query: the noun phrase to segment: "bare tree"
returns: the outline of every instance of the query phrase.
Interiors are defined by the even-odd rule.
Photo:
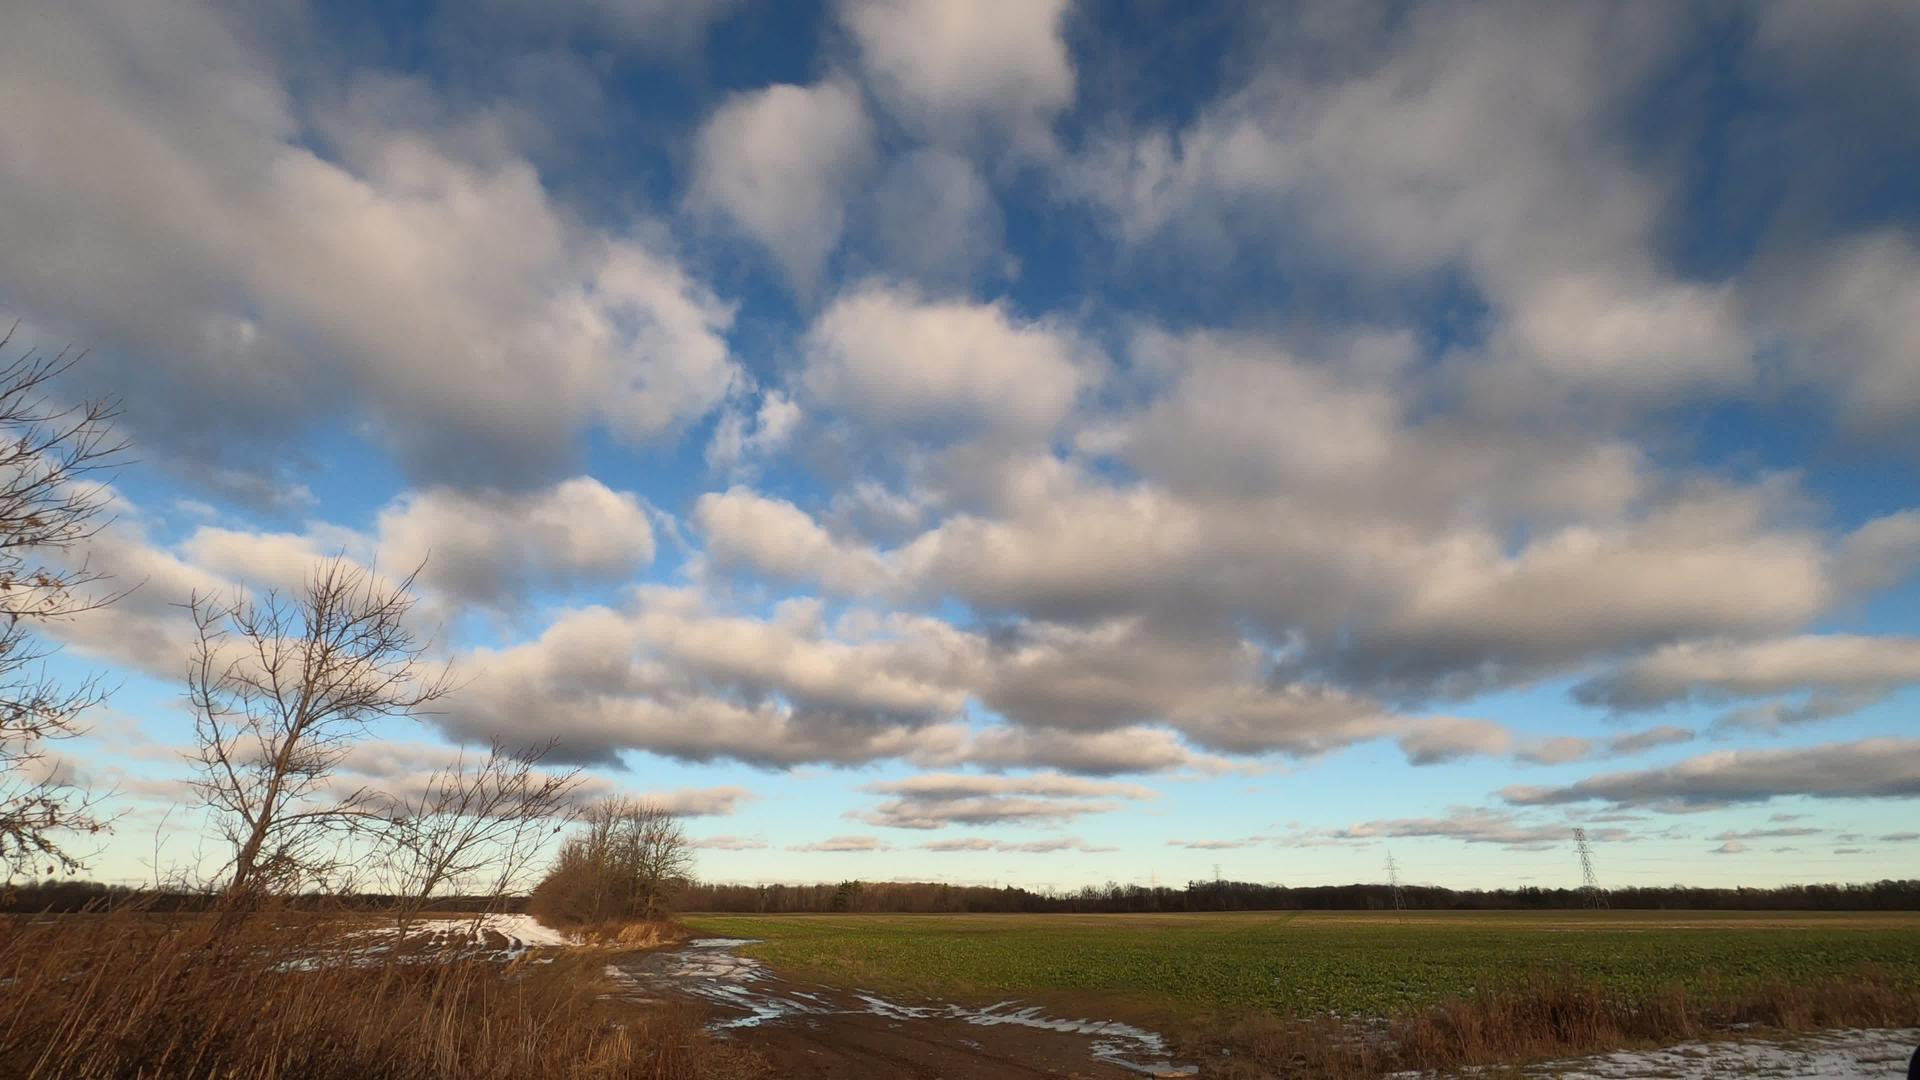
[[[449,668],[427,662],[428,643],[409,626],[414,574],[393,583],[341,556],[320,564],[296,600],[270,592],[257,599],[240,594],[225,602],[195,595],[189,605],[198,632],[186,679],[197,739],[197,787],[231,850],[225,894],[233,902],[322,882],[340,865],[341,843],[356,826],[379,816],[376,794],[365,787],[345,792],[334,789],[337,765],[374,721],[392,717],[416,718],[453,688]]]
[[[590,923],[625,918],[661,918],[671,913],[673,898],[686,886],[692,870],[692,850],[677,816],[658,804],[626,797],[597,801],[583,812],[583,827],[563,844],[551,873],[533,893],[535,911],[566,921]]]
[[[84,732],[83,715],[104,697],[97,680],[66,688],[49,678],[40,664],[51,650],[34,638],[33,627],[109,604],[118,597],[89,595],[87,587],[102,579],[85,564],[55,557],[87,541],[103,525],[109,494],[92,476],[119,463],[126,446],[111,435],[118,406],[107,400],[67,406],[50,402],[49,384],[76,361],[63,353],[49,358],[30,352],[0,368],[0,881],[43,868],[49,873],[81,868],[69,837],[100,834],[109,827],[98,796],[83,789],[49,746]]]
[[[496,739],[483,758],[471,762],[464,756],[430,775],[417,793],[385,796],[384,863],[388,888],[398,899],[396,913],[402,927],[442,890],[478,890],[498,899],[521,883],[530,863],[550,837],[564,828],[577,812],[571,799],[582,781],[578,769],[552,775],[536,768],[554,744],[511,753]]]

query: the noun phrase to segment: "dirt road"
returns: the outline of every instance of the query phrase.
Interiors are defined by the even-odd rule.
[[[1053,1016],[1028,1003],[1006,1001],[979,1007],[944,1002],[896,1001],[866,991],[797,983],[778,977],[761,964],[734,951],[746,941],[703,938],[673,950],[629,955],[610,966],[607,974],[634,1000],[680,996],[705,1002],[714,1010],[714,1031],[747,1041],[770,1056],[782,1078],[941,1078],[945,1080],[991,1080],[1051,1077],[1093,1080],[1196,1075],[1196,1067],[1174,1063],[1161,1036],[1131,1025],[1107,1020]]]

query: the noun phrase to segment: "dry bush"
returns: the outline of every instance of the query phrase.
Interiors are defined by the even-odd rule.
[[[1505,985],[1365,1025],[1326,1017],[1299,1019],[1267,1014],[1243,1018],[1208,1039],[1184,1040],[1189,1051],[1218,1062],[1208,1072],[1227,1080],[1260,1077],[1366,1078],[1413,1070],[1451,1070],[1522,1063],[1709,1038],[1752,1027],[1789,1032],[1841,1027],[1902,1027],[1920,1025],[1920,987],[1879,969],[1865,969],[1849,977],[1803,982],[1783,980],[1740,991],[1711,986],[1690,991],[1675,985],[1628,997],[1566,971],[1532,971]]]
[[[537,885],[528,900],[528,911],[550,925],[572,927],[635,920],[664,920],[672,915],[674,896],[685,888],[692,869],[692,848],[678,819],[664,807],[634,798],[600,799],[581,814],[580,828],[563,843],[548,876]]]
[[[315,964],[314,957],[342,955],[345,935],[373,922],[284,912],[247,915],[78,915],[0,920],[0,1077],[80,1079],[114,1077],[331,1078],[529,1078],[719,1080],[764,1075],[750,1052],[710,1039],[693,1011],[604,998],[599,956],[559,954],[552,962],[422,961],[358,950],[360,963]]]
[[[1878,969],[1866,969],[1849,977],[1797,982],[1782,979],[1749,989],[1729,990],[1712,987],[1691,992],[1675,984],[1628,998],[1566,972],[1532,973],[1514,984],[1404,1016],[1393,1025],[1392,1042],[1403,1067],[1444,1068],[1591,1053],[1624,1047],[1668,1044],[1711,1036],[1749,1025],[1785,1031],[1799,1031],[1842,1026],[1884,1027],[1920,1024],[1920,988]]]

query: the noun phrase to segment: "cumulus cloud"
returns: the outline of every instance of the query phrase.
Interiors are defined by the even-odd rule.
[[[382,96],[413,93],[404,79],[368,80],[315,95],[350,103],[333,112],[292,98],[282,73],[214,8],[187,2],[160,12],[127,5],[34,4],[19,13],[0,51],[0,91],[9,103],[0,130],[18,167],[0,177],[0,225],[19,249],[37,252],[0,268],[0,289],[47,331],[88,341],[96,351],[81,375],[132,403],[124,420],[143,448],[186,469],[194,462],[247,460],[235,446],[286,447],[327,421],[357,421],[418,480],[512,485],[553,479],[574,462],[582,429],[596,426],[627,442],[654,439],[715,408],[738,376],[725,337],[733,311],[683,270],[655,226],[589,227],[555,202],[537,168],[486,134],[488,120],[381,107]],[[96,137],[78,143],[67,134],[84,128]]]
[[[779,85],[736,95],[721,105],[701,128],[697,141],[695,173],[689,198],[694,207],[721,214],[772,253],[796,288],[808,296],[814,291],[826,262],[841,238],[849,193],[874,162],[873,135],[856,88],[841,80],[829,80],[811,86]]]
[[[1920,739],[1872,738],[1852,742],[1830,743],[1788,750],[1732,750],[1699,755],[1668,766],[1640,771],[1602,774],[1562,787],[1515,786],[1504,789],[1501,796],[1514,805],[1559,805],[1598,801],[1624,806],[1695,808],[1769,800],[1777,797],[1799,795],[1821,798],[1907,798],[1920,796]]]
[[[1061,31],[1068,0],[984,0],[959,6],[932,0],[841,0],[838,14],[857,44],[862,71],[877,96],[901,121],[935,138],[958,141],[997,136],[1037,149],[1046,145],[1051,117],[1072,103],[1075,76]]]
[[[680,817],[708,817],[733,815],[741,802],[760,798],[755,793],[737,786],[719,786],[704,788],[680,788],[639,792],[633,797]]]
[[[776,452],[785,446],[801,423],[803,412],[789,396],[776,390],[769,390],[762,395],[758,408],[750,415],[732,407],[723,413],[708,444],[705,454],[708,467],[727,472],[742,471],[753,459]]]
[[[819,316],[807,334],[804,385],[814,398],[888,430],[915,429],[925,436],[942,428],[959,433],[986,429],[1030,436],[1044,435],[1057,425],[1092,381],[1098,360],[1070,329],[1054,321],[1022,319],[1005,305],[929,299],[907,289],[869,282],[841,296]]]
[[[923,755],[949,757],[967,736],[957,719],[965,701],[966,672],[977,662],[978,640],[935,620],[906,615],[849,617],[829,626],[816,603],[793,600],[764,619],[708,611],[699,595],[681,590],[638,589],[623,608],[592,607],[566,612],[531,642],[498,649],[477,649],[463,659],[473,681],[437,720],[448,732],[471,738],[536,728],[560,741],[560,752],[578,760],[610,761],[629,748],[685,760],[733,759],[770,767],[815,762],[853,763]]]
[[[1908,420],[1920,409],[1920,375],[1913,361],[1920,348],[1920,245],[1899,230],[1882,230],[1840,243],[1797,268],[1798,288],[1782,288],[1783,311],[1792,317],[1781,330],[1799,346],[1790,353],[1800,378],[1831,393],[1845,421],[1859,431],[1916,447]]]
[[[1021,777],[955,774],[932,774],[868,785],[862,790],[891,797],[866,810],[848,815],[872,824],[897,828],[936,829],[952,824],[1061,823],[1088,814],[1106,813],[1121,809],[1125,802],[1156,798],[1156,791],[1136,784],[1080,778],[1056,773],[1039,773]]]
[[[915,151],[892,163],[876,187],[872,201],[873,241],[891,271],[910,280],[937,286],[961,287],[982,271],[1009,270],[1002,247],[1003,223],[1001,211],[987,180],[966,156],[929,146]]]
[[[337,555],[378,570],[389,583],[416,569],[425,602],[417,613],[425,623],[450,621],[470,606],[517,612],[538,592],[620,582],[649,565],[654,555],[654,538],[646,506],[632,493],[614,491],[591,477],[577,477],[549,487],[513,492],[443,488],[405,492],[379,510],[371,533],[312,520],[299,532],[279,532],[202,522],[170,544],[158,539],[155,518],[125,498],[114,497],[115,519],[70,556],[129,592],[113,604],[46,627],[49,634],[90,654],[128,664],[163,678],[176,678],[191,639],[191,623],[182,607],[192,596],[225,597],[240,592],[298,594],[319,564]]]
[[[1592,11],[1489,9],[1467,13],[1423,10],[1406,19],[1301,20],[1273,34],[1263,64],[1177,129],[1139,128],[1090,148],[1068,175],[1110,215],[1122,240],[1161,251],[1186,247],[1195,263],[1237,257],[1250,233],[1265,237],[1283,267],[1329,260],[1370,279],[1407,282],[1450,271],[1464,273],[1488,304],[1492,326],[1481,353],[1455,371],[1475,387],[1477,408],[1661,400],[1709,389],[1738,391],[1751,379],[1751,345],[1730,290],[1686,282],[1665,271],[1651,244],[1663,192],[1616,133],[1633,88],[1675,45],[1680,15],[1650,8],[1616,20]]]
[[[816,581],[841,594],[868,595],[889,591],[898,572],[885,557],[861,545],[836,538],[797,505],[782,499],[771,498],[737,485],[724,492],[708,492],[697,499],[691,521],[706,539],[706,556],[720,569],[744,568],[779,579]]]
[[[1806,634],[1752,641],[1722,639],[1675,643],[1636,659],[1608,673],[1583,682],[1574,689],[1576,700],[1617,710],[1649,709],[1684,701],[1721,701],[1805,690],[1848,693],[1881,692],[1897,686],[1920,681],[1920,639],[1849,634]]]
[[[647,507],[635,494],[611,489],[597,479],[582,476],[531,492],[464,491],[442,488],[406,494],[382,510],[376,520],[377,550],[387,566],[405,569],[420,567],[422,585],[469,603],[510,609],[536,591],[623,582],[652,562],[656,545]]]
[[[959,760],[985,768],[1050,768],[1083,775],[1106,776],[1129,773],[1153,773],[1182,770],[1211,775],[1249,767],[1224,756],[1198,752],[1186,746],[1175,732],[1163,728],[1133,727],[1093,732],[1081,732],[1002,725],[978,732],[959,753]]]
[[[1513,744],[1513,737],[1507,728],[1489,721],[1466,718],[1442,717],[1422,721],[1397,741],[1411,765],[1430,765],[1473,756],[1496,756],[1505,753]]]
[[[1727,711],[1715,719],[1708,730],[1712,737],[1721,739],[1732,738],[1743,734],[1777,735],[1793,727],[1853,714],[1884,700],[1887,695],[1884,691],[1814,691],[1798,701],[1776,700],[1748,705]]]

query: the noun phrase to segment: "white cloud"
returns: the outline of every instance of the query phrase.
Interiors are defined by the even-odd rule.
[[[352,102],[336,112],[291,100],[278,72],[210,9],[188,1],[165,8],[29,4],[0,45],[0,136],[16,166],[0,175],[0,231],[36,256],[0,266],[0,290],[49,331],[88,342],[97,352],[81,374],[131,403],[125,421],[146,452],[181,462],[244,458],[235,444],[281,447],[331,420],[357,420],[418,479],[518,483],[549,480],[573,463],[581,428],[599,425],[627,441],[657,438],[719,405],[737,375],[725,338],[732,311],[680,268],[656,229],[587,227],[553,199],[536,167],[489,136],[485,117],[416,116],[414,110],[379,108],[380,99],[413,92],[403,80],[370,80],[315,96]]]
[[[1793,344],[1790,357],[1798,377],[1833,394],[1845,421],[1858,430],[1914,446],[1911,420],[1920,407],[1920,293],[1920,248],[1904,233],[1888,229],[1847,240],[1796,267],[1790,284],[1780,286],[1779,306],[1770,313],[1782,323],[1780,330]]]
[[[829,80],[811,86],[777,85],[733,96],[715,111],[698,135],[695,171],[689,198],[694,206],[723,214],[772,253],[796,289],[809,297],[817,286],[827,260],[838,245],[845,224],[847,199],[874,162],[873,137],[856,89],[842,80]]]
[[[1513,736],[1506,728],[1493,722],[1469,718],[1437,717],[1419,722],[1399,738],[1398,744],[1410,763],[1417,766],[1441,763],[1474,756],[1497,756],[1505,754],[1513,745]]]
[[[938,139],[959,140],[998,136],[1035,150],[1048,146],[1048,129],[1054,115],[1072,104],[1075,74],[1061,33],[1068,0],[979,0],[961,5],[935,0],[841,0],[839,15],[858,45],[862,70],[878,98],[904,123]]]
[[[1920,796],[1920,739],[1874,738],[1781,750],[1720,751],[1690,758],[1669,766],[1635,772],[1607,773],[1561,787],[1510,786],[1500,794],[1515,805],[1558,805],[1601,800],[1615,805],[1681,809],[1766,801],[1776,797],[1800,795],[1822,798],[1907,798]]]
[[[768,390],[762,394],[759,405],[750,418],[737,409],[728,409],[720,418],[705,453],[706,461],[710,468],[736,474],[746,471],[752,460],[778,451],[786,445],[802,421],[803,411],[789,396],[776,390]]]
[[[845,620],[828,627],[815,604],[791,601],[766,619],[715,614],[690,592],[641,588],[622,610],[598,607],[567,611],[534,640],[507,648],[474,650],[460,660],[473,679],[439,722],[461,737],[482,738],[509,731],[559,738],[560,752],[576,760],[608,760],[627,748],[698,762],[726,758],[770,766],[818,762],[854,763],[925,755],[948,760],[965,742],[965,727],[957,722],[980,647],[974,638],[936,621],[904,615]]]
[[[505,609],[515,606],[537,590],[623,582],[651,563],[656,546],[646,507],[636,495],[612,490],[593,477],[577,477],[540,491],[513,493],[436,489],[404,495],[381,511],[376,522],[379,554],[389,569],[409,570],[422,564],[422,585],[468,602]]]
[[[1131,727],[1092,732],[999,725],[981,732],[959,751],[956,760],[986,768],[1036,767],[1061,769],[1080,775],[1113,775],[1127,773],[1153,773],[1183,770],[1212,774],[1245,768],[1227,757],[1197,752],[1186,745],[1174,731],[1159,728]]]
[[[1053,321],[1020,319],[1005,305],[927,299],[903,288],[867,283],[838,298],[816,321],[807,336],[804,385],[813,397],[886,429],[912,428],[925,436],[929,427],[969,431],[985,428],[1019,435],[1044,436],[1056,427],[1095,378],[1098,360],[1070,329]]]
[[[1238,259],[1325,275],[1329,263],[1368,282],[1416,287],[1462,273],[1489,307],[1486,339],[1459,350],[1445,376],[1465,383],[1469,412],[1524,412],[1646,407],[1708,392],[1746,389],[1753,381],[1753,345],[1735,289],[1684,281],[1665,269],[1654,247],[1667,182],[1647,168],[1617,134],[1635,89],[1675,45],[1677,13],[1655,8],[1608,14],[1592,9],[1421,9],[1402,19],[1350,19],[1360,31],[1323,44],[1285,33],[1264,52],[1271,60],[1178,129],[1138,129],[1092,145],[1066,178],[1111,214],[1120,239],[1137,249],[1207,267]],[[1339,60],[1303,62],[1314,47]]]
[[[737,485],[722,493],[705,493],[696,502],[692,521],[707,540],[706,556],[721,568],[745,568],[786,580],[817,581],[840,593],[860,595],[885,591],[895,573],[886,560],[862,546],[839,541],[794,504],[763,496]]]
[[[1848,693],[1877,693],[1905,684],[1920,682],[1920,638],[1842,634],[1807,634],[1747,641],[1723,639],[1681,642],[1664,647],[1580,684],[1574,691],[1578,700],[1619,710],[1649,709],[1684,701],[1725,701],[1805,690]]]
[[[1042,773],[1019,777],[954,774],[931,774],[865,786],[867,792],[892,796],[870,809],[848,815],[872,824],[907,829],[937,829],[952,824],[974,825],[1025,822],[1055,823],[1069,821],[1084,815],[1110,812],[1121,808],[1121,800],[1144,800],[1156,797],[1157,792],[1136,784],[1088,779],[1053,773]]]
[[[963,286],[981,271],[1010,270],[1004,250],[1002,215],[986,180],[969,159],[941,148],[921,148],[893,162],[873,193],[874,239],[889,271],[912,280],[936,285]]]

